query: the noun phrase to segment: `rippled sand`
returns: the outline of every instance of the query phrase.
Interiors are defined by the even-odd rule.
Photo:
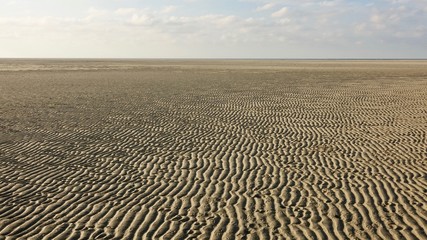
[[[0,239],[273,239],[427,239],[427,61],[204,61],[152,60],[148,61],[66,60],[0,60]]]

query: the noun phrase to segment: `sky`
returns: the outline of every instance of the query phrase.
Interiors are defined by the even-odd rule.
[[[274,1],[268,0],[0,0],[0,58],[282,58],[427,58],[427,0],[278,0]]]

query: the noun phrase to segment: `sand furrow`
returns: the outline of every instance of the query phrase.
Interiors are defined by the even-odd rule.
[[[1,72],[0,85],[0,239],[318,239],[427,239],[427,177],[427,117],[427,79],[425,73],[425,61],[407,62],[361,62],[221,61],[153,61],[81,63],[77,62],[21,62]]]

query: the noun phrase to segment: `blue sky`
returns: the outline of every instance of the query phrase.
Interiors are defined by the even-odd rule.
[[[427,58],[427,0],[422,0],[326,0],[322,1],[308,0],[159,0],[29,0],[0,0],[0,57],[60,57],[176,58]]]

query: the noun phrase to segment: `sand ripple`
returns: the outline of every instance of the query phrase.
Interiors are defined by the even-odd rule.
[[[302,63],[281,63],[273,68],[256,68],[253,62],[243,68],[215,61],[208,66],[163,67],[120,70],[76,71],[5,71],[0,77],[0,239],[295,239],[427,239],[427,79],[425,63],[412,64],[344,63],[316,63],[316,67]],[[106,69],[101,65],[95,69]]]

